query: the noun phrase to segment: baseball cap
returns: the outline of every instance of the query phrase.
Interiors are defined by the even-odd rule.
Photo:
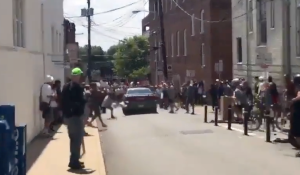
[[[72,75],[81,75],[83,73],[81,69],[77,67],[78,68],[73,68],[71,72]]]

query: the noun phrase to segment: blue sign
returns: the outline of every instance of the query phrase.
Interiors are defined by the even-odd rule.
[[[2,158],[2,152],[0,152],[1,154],[1,162],[2,160],[3,161],[3,171],[0,169],[1,174],[5,171],[4,175],[26,175],[26,145],[27,141],[26,134],[26,125],[16,126],[15,125],[15,108],[14,106],[6,105],[2,105],[4,106],[0,106],[0,127],[0,139],[4,139],[2,140],[0,141],[1,145],[0,144],[1,148],[3,145],[3,150],[5,150],[5,155],[3,152],[3,160]],[[4,124],[1,123],[6,123],[6,131],[4,128]],[[2,167],[2,166],[0,166],[1,169]]]
[[[15,160],[16,166],[18,170],[18,171],[17,175],[25,175],[26,173],[26,149],[27,151],[26,142],[26,125],[21,125],[23,126],[17,126],[15,131],[15,135],[14,139],[16,143],[15,154]]]
[[[9,173],[9,170],[11,166],[9,162],[8,163],[9,157],[9,153],[7,145],[8,145],[8,140],[11,139],[11,134],[10,136],[9,129],[10,129],[8,124],[7,121],[3,120],[0,120],[0,172],[6,175],[7,174]]]

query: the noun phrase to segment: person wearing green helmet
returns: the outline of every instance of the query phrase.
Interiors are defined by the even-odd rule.
[[[85,105],[86,102],[84,98],[84,90],[81,85],[81,81],[83,72],[80,68],[77,67],[72,69],[71,74],[71,81],[65,85],[62,91],[62,101],[61,99],[62,106],[62,110],[65,117],[65,121],[67,125],[68,133],[70,141],[70,154],[71,152],[69,163],[69,167],[72,169],[80,169],[84,168],[84,163],[79,161],[80,157],[80,152],[83,139],[84,135],[84,119],[83,117]]]

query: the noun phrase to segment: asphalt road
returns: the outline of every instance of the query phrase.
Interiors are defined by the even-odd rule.
[[[184,111],[179,111],[178,114],[170,114],[164,110],[159,110],[159,114],[138,115],[128,116],[124,117],[119,108],[116,111],[117,120],[105,120],[108,125],[108,130],[100,132],[101,141],[107,173],[107,175],[197,175],[201,174],[208,175],[218,175],[222,174],[239,175],[265,175],[269,174],[276,175],[282,175],[284,174],[295,175],[300,173],[299,159],[294,157],[296,151],[292,149],[288,144],[273,144],[267,143],[263,140],[255,137],[245,136],[238,132],[233,131],[229,131],[222,127],[216,127],[212,124],[204,124],[203,119],[201,115],[192,115],[184,114]],[[105,114],[106,119],[109,114]]]

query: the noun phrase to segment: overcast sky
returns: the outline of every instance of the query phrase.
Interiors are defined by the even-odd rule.
[[[118,43],[118,40],[134,35],[141,34],[141,21],[146,14],[146,12],[142,12],[132,16],[132,11],[137,10],[148,10],[148,5],[147,0],[91,0],[91,5],[94,9],[93,24],[91,36],[91,41],[92,45],[100,45],[106,51],[110,46]],[[87,45],[87,28],[84,26],[87,26],[87,22],[86,18],[80,17],[81,9],[87,7],[87,0],[64,0],[64,13],[65,17],[76,24],[76,39],[80,46]],[[117,8],[136,2],[138,3],[122,9],[107,13],[101,14],[96,14]]]

